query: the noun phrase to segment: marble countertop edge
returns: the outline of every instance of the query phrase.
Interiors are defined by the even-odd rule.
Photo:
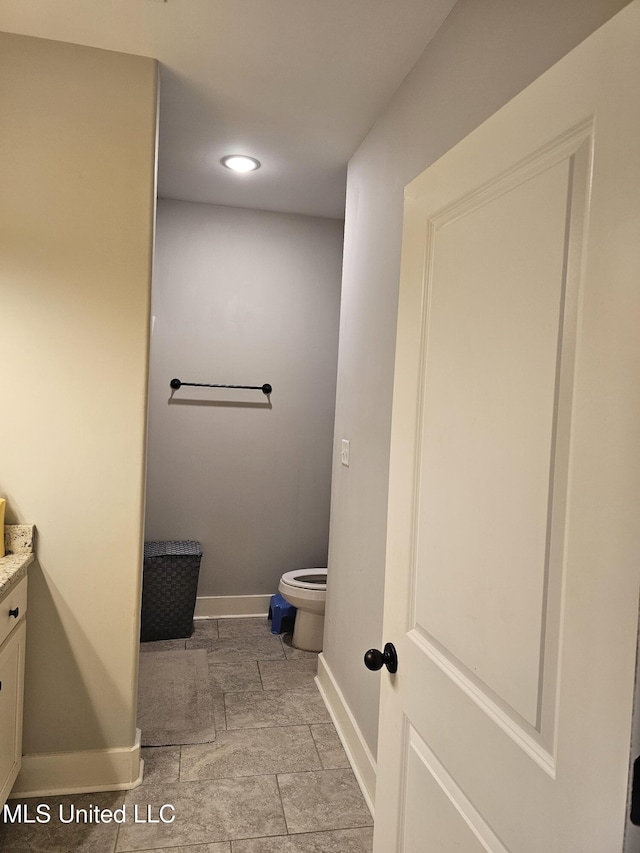
[[[27,568],[34,560],[36,556],[32,553],[18,554],[8,555],[0,559],[0,599],[10,590],[10,588],[15,584],[23,577],[27,574]]]
[[[5,556],[0,558],[0,597],[4,596],[14,584],[26,575],[28,566],[32,563],[35,558],[33,551],[33,546],[35,529],[35,525],[5,525],[4,531],[5,551]]]

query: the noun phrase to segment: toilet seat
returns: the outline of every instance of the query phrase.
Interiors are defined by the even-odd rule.
[[[327,568],[320,568],[316,569],[299,569],[282,574],[281,582],[296,589],[307,590],[326,590]]]

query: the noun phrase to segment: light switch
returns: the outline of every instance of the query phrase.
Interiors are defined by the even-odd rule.
[[[341,444],[341,463],[348,467],[349,465],[350,449],[350,445],[349,440],[342,439]]]

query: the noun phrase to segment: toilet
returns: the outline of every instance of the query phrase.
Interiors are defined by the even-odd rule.
[[[291,571],[282,575],[279,585],[278,590],[285,600],[297,608],[292,644],[296,648],[304,650],[318,652],[322,651],[326,592],[327,568],[310,568]]]

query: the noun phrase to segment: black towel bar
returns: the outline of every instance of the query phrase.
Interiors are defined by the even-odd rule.
[[[201,383],[185,382],[175,378],[170,381],[170,387],[175,390],[179,389],[182,386],[208,387],[217,388],[245,389],[256,390],[261,390],[265,395],[269,395],[272,391],[272,387],[270,384],[266,383],[260,386],[234,385]]]

